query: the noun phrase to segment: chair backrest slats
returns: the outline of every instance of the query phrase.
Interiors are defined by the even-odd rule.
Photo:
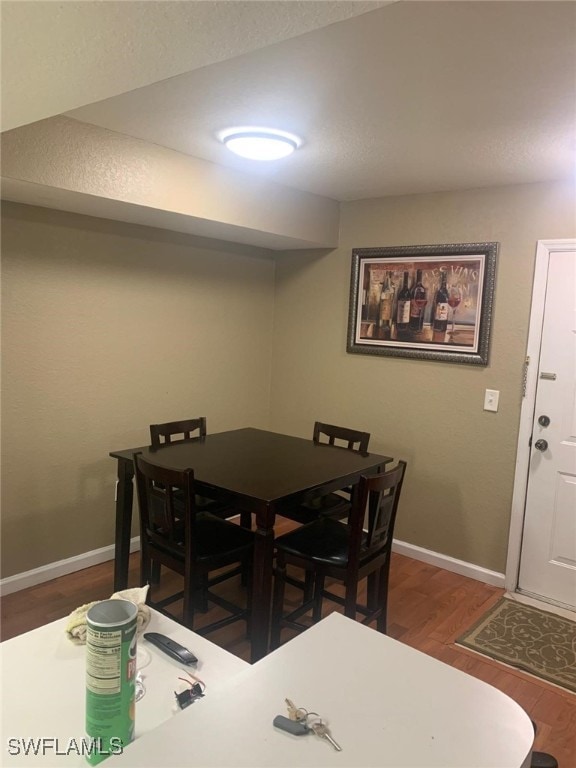
[[[139,454],[134,455],[136,486],[140,511],[141,533],[157,546],[182,554],[187,547],[192,552],[196,544],[194,533],[196,516],[194,486],[194,474],[192,469],[178,471],[149,463]]]
[[[367,452],[370,438],[370,433],[360,431],[334,425],[324,423],[316,421],[314,426],[313,437],[313,442],[318,443],[326,442],[330,445],[337,445],[336,440],[344,442],[349,450],[356,450],[362,452]]]
[[[361,557],[390,554],[396,516],[406,468],[406,462],[400,460],[396,467],[381,474],[361,477],[354,495],[352,508],[349,519],[350,531],[350,548],[349,557],[351,565],[358,564]],[[367,520],[367,530],[363,528]]]
[[[158,424],[150,425],[151,448],[157,448],[165,444],[170,444],[178,442],[183,442],[204,437],[206,436],[206,417],[198,417],[198,418],[169,422],[162,424]]]

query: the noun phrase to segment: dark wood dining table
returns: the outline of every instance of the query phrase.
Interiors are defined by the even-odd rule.
[[[145,459],[159,465],[180,470],[190,468],[194,470],[197,493],[224,502],[253,514],[256,522],[252,605],[251,644],[253,662],[263,657],[268,651],[273,564],[275,516],[295,504],[356,484],[361,476],[381,472],[392,457],[348,450],[344,448],[315,443],[310,440],[252,428],[245,428],[208,435],[202,438],[163,446],[157,449],[147,446],[109,452],[118,462],[118,479],[116,510],[114,585],[115,591],[127,588],[133,500],[134,453],[141,453]]]

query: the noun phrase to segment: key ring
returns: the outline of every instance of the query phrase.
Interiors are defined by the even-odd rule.
[[[320,717],[317,712],[309,712],[304,708],[295,706],[292,700],[286,698],[285,702],[288,708],[290,719],[307,724],[307,719],[313,716]]]
[[[308,719],[312,717],[316,717],[321,719],[319,714],[315,712],[309,712],[304,708],[301,707],[294,710],[294,715],[296,720],[300,722],[304,721],[307,724]]]

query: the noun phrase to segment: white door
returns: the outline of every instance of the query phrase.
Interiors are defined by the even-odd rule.
[[[519,591],[576,609],[576,250],[550,248],[548,254],[540,353],[538,363],[535,404],[533,416],[524,522],[518,586]]]

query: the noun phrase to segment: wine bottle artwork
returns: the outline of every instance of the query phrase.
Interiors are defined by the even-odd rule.
[[[409,330],[411,294],[408,284],[409,271],[404,271],[403,276],[403,284],[398,294],[398,299],[396,317],[396,331],[397,335],[403,335]]]
[[[441,271],[441,281],[440,286],[436,294],[434,302],[433,327],[433,340],[436,342],[444,342],[446,334],[448,323],[449,296],[447,288],[447,276],[445,271]]]
[[[385,279],[382,283],[382,287],[380,299],[380,316],[378,337],[385,340],[391,338],[392,317],[394,297],[394,286],[391,277],[393,272],[387,271]]]
[[[370,269],[370,277],[367,301],[368,305],[367,312],[367,319],[373,328],[373,335],[375,333],[379,323],[381,287],[378,272],[374,269]]]
[[[424,318],[424,311],[427,304],[427,291],[422,282],[422,270],[418,269],[416,273],[416,280],[411,290],[410,318],[409,325],[410,331],[418,333],[422,331]]]
[[[362,321],[368,321],[368,305],[370,282],[370,270],[368,265],[365,265],[363,269],[363,278],[362,301]]]
[[[455,321],[456,311],[462,300],[462,292],[458,283],[452,283],[448,290],[448,304],[452,311],[452,319],[450,337],[450,342],[455,344]]]
[[[488,359],[498,243],[490,242],[435,245],[353,248],[346,352],[481,365],[488,365]]]

